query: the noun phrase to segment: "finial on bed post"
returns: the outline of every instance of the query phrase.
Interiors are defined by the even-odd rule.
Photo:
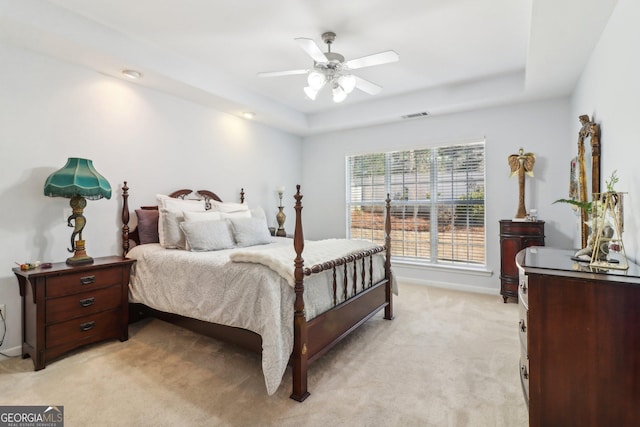
[[[293,243],[296,254],[294,262],[295,297],[294,310],[294,347],[292,356],[293,389],[290,397],[295,400],[300,402],[304,400],[310,395],[307,389],[307,363],[308,359],[307,346],[307,326],[303,296],[304,292],[303,271],[304,261],[302,257],[302,253],[304,246],[304,242],[301,217],[302,207],[301,201],[303,196],[300,192],[300,185],[296,186],[297,191],[294,197],[296,201],[295,205],[296,217]]]
[[[130,219],[129,215],[128,200],[128,190],[127,183],[125,180],[122,188],[123,192],[122,191],[123,204],[121,217],[123,225],[122,230],[122,242],[123,256],[127,255],[129,248],[129,228],[128,224]]]
[[[391,260],[391,200],[388,192],[385,202],[386,202],[385,231],[385,247],[386,251],[385,266],[385,275],[387,280],[386,289],[386,299],[388,303],[385,309],[384,319],[391,320],[395,317],[393,315],[392,292],[392,283]]]
[[[240,197],[241,203],[244,203],[245,195],[244,190],[245,189],[241,188]]]

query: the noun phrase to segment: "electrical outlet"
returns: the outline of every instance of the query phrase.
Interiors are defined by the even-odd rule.
[[[6,321],[7,318],[6,309],[6,305],[4,304],[0,304],[0,312],[2,316]]]

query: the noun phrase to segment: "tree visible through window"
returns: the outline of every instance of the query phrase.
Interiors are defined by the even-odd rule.
[[[346,157],[347,169],[347,194],[348,236],[384,243],[384,210],[386,194],[392,198],[392,255],[397,258],[440,264],[463,264],[476,266],[485,265],[485,142],[467,144],[350,156]]]

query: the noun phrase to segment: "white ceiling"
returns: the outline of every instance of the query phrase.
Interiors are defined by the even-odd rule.
[[[323,0],[251,0],[243,2],[232,0],[0,0],[0,39],[120,78],[122,68],[134,68],[144,73],[144,78],[135,83],[179,96],[238,116],[243,111],[255,111],[257,121],[300,135],[304,135],[401,120],[401,116],[424,111],[439,114],[529,99],[569,95],[617,0]],[[302,75],[258,79],[257,72],[311,68],[312,61],[293,40],[297,37],[313,38],[324,51],[321,34],[329,30],[338,34],[331,51],[342,53],[347,60],[391,49],[400,54],[399,62],[357,70],[353,73],[384,87],[380,95],[372,96],[356,90],[341,104],[333,104],[326,88],[314,102],[306,98],[302,90],[307,79]]]

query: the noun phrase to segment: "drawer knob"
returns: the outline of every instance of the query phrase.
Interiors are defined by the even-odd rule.
[[[91,298],[81,299],[79,302],[81,307],[87,307],[93,305],[95,301],[95,298],[93,297],[89,297]]]
[[[520,284],[521,290],[522,288],[522,293],[525,294],[527,293],[527,285],[525,281],[522,281]]]
[[[87,285],[95,283],[95,276],[93,275],[91,276],[89,276],[81,277],[80,280],[81,285]]]
[[[521,331],[522,332],[526,332],[526,325],[524,320],[522,319],[520,319],[519,323],[519,327]]]
[[[88,322],[80,324],[80,330],[84,332],[84,331],[88,331],[94,328],[95,324],[95,321],[92,321]]]

